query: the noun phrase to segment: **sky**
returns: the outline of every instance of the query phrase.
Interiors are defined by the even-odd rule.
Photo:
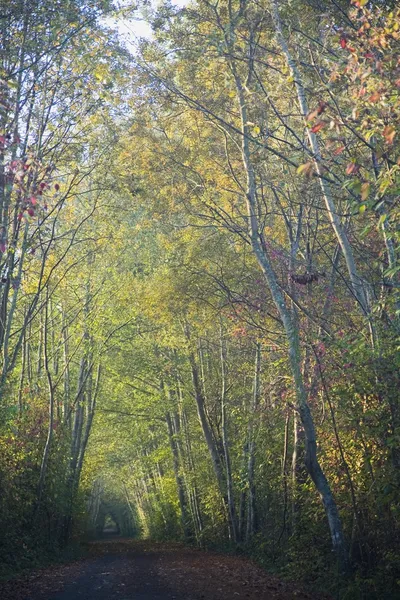
[[[105,19],[106,25],[114,29],[117,29],[121,39],[131,51],[134,51],[140,38],[152,39],[152,33],[150,25],[142,16],[138,14],[137,18],[133,19],[117,18],[109,18]],[[188,4],[188,0],[171,0],[171,4],[178,7],[182,7]],[[160,0],[152,0],[152,6],[155,7],[160,4]]]

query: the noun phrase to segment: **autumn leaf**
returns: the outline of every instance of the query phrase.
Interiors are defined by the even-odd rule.
[[[387,213],[383,213],[380,217],[378,221],[378,227],[383,225],[385,222],[387,218]]]
[[[395,136],[396,135],[396,131],[394,127],[392,125],[388,125],[384,128],[383,132],[383,136],[388,144],[392,144]]]
[[[361,185],[361,197],[362,201],[368,200],[366,199],[368,198],[370,191],[370,183],[368,182],[366,182]]]
[[[345,145],[342,145],[340,146],[333,151],[333,154],[336,156],[342,153],[345,149]]]
[[[360,167],[360,166],[352,162],[353,163],[349,163],[346,168],[346,174],[349,175],[355,174],[359,171]]]
[[[311,176],[314,170],[314,164],[311,162],[307,162],[307,163],[300,165],[297,170],[297,172],[300,176],[302,174],[309,177],[310,176]]]
[[[322,120],[320,120],[311,128],[311,132],[314,133],[316,133],[326,126],[327,122]]]
[[[369,101],[373,103],[375,103],[379,101],[381,97],[381,93],[377,91],[376,91],[369,97]]]
[[[311,121],[314,120],[319,113],[318,108],[314,110],[307,114],[306,119],[307,121]]]

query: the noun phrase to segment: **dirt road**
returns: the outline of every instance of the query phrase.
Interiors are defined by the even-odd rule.
[[[305,592],[295,585],[284,583],[264,572],[246,559],[189,549],[177,544],[158,544],[128,540],[111,540],[91,544],[88,557],[79,561],[42,570],[28,576],[0,586],[0,600],[236,600],[327,600],[324,596]]]

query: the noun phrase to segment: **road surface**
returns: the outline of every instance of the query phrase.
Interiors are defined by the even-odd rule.
[[[0,586],[0,600],[242,600],[327,600],[326,596],[306,592],[299,586],[283,582],[267,574],[247,559],[191,549],[178,544],[159,544],[113,538],[109,540],[90,544],[88,557],[66,564],[49,567]]]

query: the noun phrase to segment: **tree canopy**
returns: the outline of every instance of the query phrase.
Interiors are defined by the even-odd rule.
[[[111,518],[122,534],[239,550],[286,575],[357,598],[394,598],[399,594],[400,476],[399,334],[400,330],[399,196],[400,184],[400,11],[396,3],[295,0],[194,0],[184,5],[96,1],[0,0],[0,476],[1,575],[33,564],[79,537],[100,535]],[[111,21],[127,24],[139,13],[151,23],[153,34],[133,47],[126,46]]]

